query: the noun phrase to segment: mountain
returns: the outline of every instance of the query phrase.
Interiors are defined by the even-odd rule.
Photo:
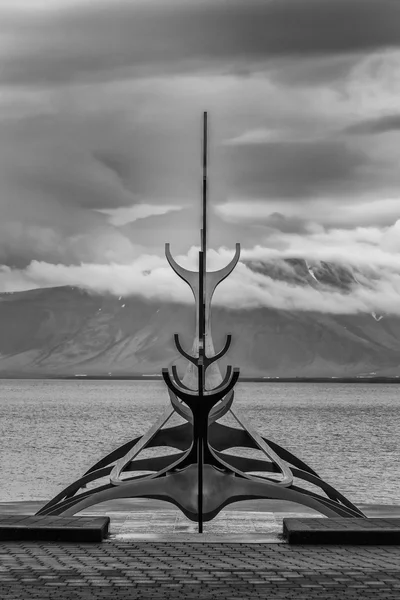
[[[119,297],[92,293],[76,287],[58,287],[0,294],[0,374],[4,376],[72,375],[77,374],[108,375],[152,374],[161,373],[161,368],[176,363],[182,373],[187,363],[178,355],[173,342],[173,333],[178,332],[186,349],[190,351],[193,342],[195,313],[193,306],[159,301],[150,302],[139,297]],[[371,374],[393,376],[400,375],[400,317],[373,314],[338,315],[314,312],[278,310],[266,308],[230,310],[214,305],[212,315],[212,329],[215,348],[220,349],[227,332],[233,335],[232,345],[227,357],[229,363],[240,367],[243,376],[281,376],[292,377],[355,376]],[[287,262],[283,269],[275,264],[247,263],[249,267],[272,277],[292,280],[296,284],[317,286],[322,284],[349,290],[354,280],[353,272],[342,267],[323,263],[313,267],[298,259]]]

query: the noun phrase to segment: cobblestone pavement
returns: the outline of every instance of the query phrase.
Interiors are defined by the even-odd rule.
[[[370,597],[379,600],[400,598],[400,546],[334,546],[294,547],[284,544],[169,542],[137,542],[112,539],[100,544],[17,543],[0,543],[0,600],[49,599],[61,600],[88,599],[172,599],[176,600],[198,598],[203,600],[276,599],[314,599],[363,600]]]

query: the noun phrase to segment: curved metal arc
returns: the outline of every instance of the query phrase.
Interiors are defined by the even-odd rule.
[[[241,427],[246,430],[253,439],[261,451],[278,466],[282,474],[282,480],[278,482],[281,485],[286,487],[292,485],[293,481],[293,474],[288,464],[285,463],[263,439],[255,430],[254,431],[242,416],[240,420],[233,410],[229,411]]]
[[[293,472],[294,476],[309,482],[316,486],[321,488],[331,501],[339,501],[348,508],[359,514],[360,516],[365,517],[361,510],[352,503],[332,486],[323,480],[319,476],[315,476],[310,473],[297,468],[293,468]]]
[[[175,394],[168,388],[168,392],[170,399],[172,405],[176,413],[187,421],[187,422],[191,423],[193,422],[193,418],[191,410],[179,400]]]
[[[352,506],[348,501],[345,503],[340,503],[338,498],[335,496],[328,495],[325,488],[331,488],[335,493],[336,490],[321,480],[318,482],[306,479],[322,489],[326,493],[328,497],[324,497],[319,494],[294,485],[286,486],[285,489],[291,490],[296,492],[316,499],[324,505],[336,511],[339,516],[346,517],[351,517],[366,518],[364,514],[356,507]],[[254,476],[246,472],[242,472],[242,478],[255,482],[263,482],[281,485],[281,482],[271,478],[262,476]],[[275,472],[277,472],[267,468],[264,470]],[[230,468],[238,469],[232,465]],[[293,471],[293,475],[295,475],[296,468]]]
[[[306,463],[284,448],[279,445],[275,442],[265,437],[261,438],[275,451],[278,455],[282,459],[301,470],[311,474],[319,478],[319,474],[306,464]]]
[[[222,388],[227,385],[231,378],[233,369],[231,365],[228,365],[227,368],[226,373],[223,379],[219,385],[217,387],[210,390],[205,390],[211,392],[216,392],[220,390]]]
[[[226,461],[225,461],[223,457],[221,457],[221,454],[217,454],[217,453],[210,443],[208,441],[208,447],[211,454],[217,462],[227,470],[242,478],[251,479],[251,476],[247,475],[246,473],[242,471],[238,468]]]
[[[221,385],[212,390],[207,390],[203,392],[203,399],[210,410],[219,401],[233,389],[237,382],[240,372],[238,368],[233,369],[233,373],[232,374],[231,367],[226,370],[229,377],[224,385]],[[167,386],[175,395],[192,409],[196,402],[199,398],[198,391],[186,389],[182,388],[179,384],[172,380],[168,369],[165,368],[161,370],[163,378]]]
[[[186,400],[189,399],[189,403],[193,398],[198,397],[198,391],[194,390],[190,390],[187,388],[183,388],[178,384],[174,381],[172,381],[168,368],[162,368],[162,374],[163,378],[168,388],[176,395],[187,403]]]
[[[274,472],[278,470],[274,464],[252,459],[243,459],[240,457],[222,455],[211,447],[212,453],[217,459],[218,463],[223,464],[230,469],[235,470],[238,475],[245,474],[247,470],[262,470]],[[333,502],[340,501],[346,507],[352,511],[352,516],[364,517],[365,516],[361,511],[334,488],[319,477],[311,474],[300,469],[293,468],[293,475],[310,482],[323,490]],[[111,470],[111,466],[108,466],[86,475],[69,486],[61,492],[47,504],[39,510],[37,514],[47,514],[51,512],[53,507],[60,502],[63,498],[68,499],[84,485],[90,481],[107,475]],[[135,461],[139,464],[131,463],[128,466],[127,471],[138,470],[148,470],[152,470],[157,467],[157,461],[166,462],[170,468],[174,462],[178,462],[177,459],[182,459],[186,453],[181,453],[170,457],[165,457]],[[245,465],[241,466],[232,464],[232,462],[244,460]],[[80,500],[83,496],[81,495],[77,498]],[[301,487],[296,489],[301,491]]]
[[[103,458],[95,463],[93,466],[84,473],[84,476],[97,470],[105,466],[109,465],[117,460],[127,453],[132,447],[138,443],[142,436],[138,436],[132,440],[122,445],[116,449],[111,452]]]
[[[76,509],[71,513],[71,509],[87,499],[101,495],[103,491],[120,489],[118,486],[116,487],[109,483],[102,486],[87,491],[77,496],[70,497],[50,508],[46,513],[48,515],[57,515],[64,514],[68,511],[70,514],[74,514],[82,509]],[[145,481],[154,477],[154,475],[143,475],[130,478],[130,482],[142,483]],[[90,504],[96,504],[100,501],[98,499]]]
[[[222,424],[223,423],[215,422],[209,426],[209,439],[215,449],[219,451],[227,450],[234,447],[240,447],[252,449],[258,449],[254,441],[250,436],[247,431]]]
[[[225,462],[231,469],[232,467],[245,474],[252,472],[262,471],[267,472],[279,472],[278,468],[274,463],[263,460],[243,457],[221,453],[212,448],[212,452],[221,462]],[[361,511],[344,496],[329,484],[319,477],[295,467],[292,467],[293,476],[309,482],[318,487],[327,495],[329,499],[335,502],[339,502],[356,513],[361,517],[365,516]]]
[[[86,501],[91,497],[101,495],[103,491],[112,490],[122,490],[127,484],[131,485],[137,483],[143,483],[163,476],[171,469],[177,468],[191,451],[193,446],[193,442],[189,449],[180,454],[176,461],[163,468],[159,471],[148,475],[132,477],[126,479],[121,482],[121,486],[115,486],[111,483],[104,485],[99,488],[88,490],[79,495],[65,500],[50,508],[47,514],[51,514],[55,515],[64,513],[73,514],[83,509],[75,506]],[[91,505],[102,501],[98,499],[88,505]],[[116,497],[127,497],[122,494],[120,496],[119,496],[118,492]],[[74,512],[70,511],[75,507]]]
[[[165,479],[163,476],[170,470],[178,467],[193,448],[193,443],[190,448],[181,455],[176,462],[153,474],[125,479],[120,486],[115,486],[111,483],[96,489],[89,490],[79,495],[68,499],[51,508],[47,514],[54,514],[52,515],[63,514],[72,515],[86,507],[103,501],[104,495],[109,496],[109,499],[116,498],[141,496],[146,498],[146,494],[137,494],[130,492],[133,486],[144,488],[147,484],[154,485],[149,483],[159,478],[161,482]],[[129,493],[125,492],[129,489]]]
[[[280,485],[275,481],[271,481],[245,477],[236,477],[230,480],[230,485],[226,487],[236,488],[237,497],[235,498],[234,489],[225,491],[226,499],[220,505],[220,509],[227,504],[241,499],[262,498],[269,499],[273,498],[292,501],[309,507],[329,517],[341,516],[344,517],[359,517],[362,515],[357,514],[352,510],[337,503],[307,490],[303,490],[294,486],[284,487]]]
[[[125,472],[138,471],[150,471],[157,472],[163,470],[166,466],[170,467],[183,457],[185,453],[180,452],[175,454],[160,456],[151,457],[144,459],[138,459],[131,462],[126,468]]]
[[[77,495],[73,495],[71,494],[67,496],[62,500],[47,506],[42,509],[36,514],[47,515],[54,515],[61,514],[69,507],[73,506],[78,503],[83,499],[91,496],[106,489],[111,489],[115,486],[109,483],[98,487],[88,490]],[[131,482],[134,478],[137,481],[141,481],[146,479],[150,475],[142,475],[130,478]],[[112,467],[107,467],[108,471],[110,471]]]
[[[207,284],[210,288],[210,294],[212,295],[215,289],[222,281],[228,277],[238,263],[240,256],[240,252],[241,248],[240,243],[236,243],[235,248],[235,254],[230,263],[223,268],[217,271],[206,272]]]
[[[216,388],[212,390],[206,390],[204,393],[204,398],[208,399],[209,401],[213,401],[213,405],[214,405],[233,389],[239,379],[240,371],[238,368],[234,368],[233,371],[229,371],[229,378],[225,384],[222,384]],[[229,366],[227,370],[229,370]]]
[[[142,477],[148,479],[153,479],[158,478],[167,474],[168,474],[168,471],[172,470],[178,467],[185,459],[191,452],[194,446],[193,441],[190,446],[187,450],[180,454],[179,458],[174,462],[166,466],[159,471]],[[130,481],[137,480],[139,477],[129,477],[121,481],[121,485],[123,485]]]
[[[217,451],[228,449],[237,446],[248,448],[256,448],[258,447],[248,431],[242,427],[239,429],[219,423],[213,423],[210,432],[210,439],[214,439],[214,445],[217,449],[216,441],[220,442],[220,446]],[[299,469],[315,476],[319,477],[318,473],[303,461],[297,457],[292,453],[275,442],[263,436],[263,441],[271,447],[281,459]]]
[[[187,422],[182,424],[164,428],[160,430],[149,444],[149,448],[154,448],[162,446],[169,446],[185,452],[189,449],[193,438],[192,433],[192,424]]]
[[[207,520],[213,518],[226,505],[233,502],[246,499],[269,499],[273,498],[293,501],[310,507],[329,517],[336,516],[360,518],[362,515],[356,513],[352,510],[337,503],[296,487],[284,488],[274,482],[237,478],[220,473],[221,481],[223,485],[219,487],[219,493],[208,498],[211,503],[207,511]],[[94,504],[108,500],[126,497],[154,497],[155,491],[160,499],[174,502],[193,520],[196,520],[196,514],[192,512],[188,515],[185,498],[177,488],[175,494],[175,478],[173,473],[168,477],[157,477],[162,471],[156,475],[143,478],[132,478],[125,481],[123,486],[115,487],[109,484],[85,493],[61,503],[50,510],[47,514],[63,514],[72,515]],[[189,493],[193,491],[190,486]],[[177,464],[181,463],[181,457]]]
[[[213,453],[218,459],[226,462],[230,468],[233,467],[242,473],[265,472],[278,473],[279,471],[276,465],[269,461],[258,459],[222,453],[213,449]]]
[[[168,407],[158,420],[141,438],[133,448],[123,457],[118,460],[112,470],[110,476],[110,483],[113,485],[121,485],[122,481],[120,477],[124,467],[136,457],[142,449],[144,449],[146,446],[163,426],[169,421],[174,412],[173,408]]]
[[[307,506],[329,517],[342,516],[354,516],[351,512],[341,507],[312,495],[302,493],[295,489],[283,488],[271,482],[254,482],[216,472],[209,483],[214,487],[213,480],[219,481],[218,493],[208,497],[204,515],[205,519],[209,520],[216,516],[224,506],[233,502],[248,499],[274,499],[289,500]],[[58,508],[57,512],[72,515],[97,503],[119,498],[136,497],[150,497],[157,498],[174,503],[191,519],[196,521],[198,517],[193,505],[193,499],[195,492],[192,480],[183,473],[180,473],[161,478],[127,482],[127,484],[119,487],[105,486],[96,493],[75,499],[70,505]]]
[[[85,472],[83,476],[85,476],[99,469],[109,465],[117,460],[123,456],[132,448],[139,442],[142,436],[138,436],[132,440],[122,445],[111,452],[92,466],[92,467]],[[181,408],[184,405],[180,404]],[[156,436],[160,434],[158,433]]]
[[[221,453],[217,453],[210,443],[208,443],[209,449],[213,457],[219,462],[227,469],[234,473],[238,476],[244,479],[254,482],[265,482],[272,483],[281,487],[290,489],[291,485],[283,480],[279,481],[279,480],[273,478],[263,477],[258,476],[247,473],[234,465],[225,460],[225,458]],[[282,473],[280,467],[278,467],[277,471],[269,471],[271,472]],[[275,462],[272,463],[277,466]],[[293,475],[292,478],[293,481]]]
[[[74,496],[78,490],[91,481],[105,477],[111,472],[112,466],[109,465],[91,473],[86,474],[63,490],[49,502],[39,510],[36,514],[48,514],[57,505],[63,500],[70,500]],[[186,452],[182,452],[176,454],[139,460],[130,463],[127,467],[126,471],[163,471],[167,465],[169,469],[173,465],[178,463],[185,456]],[[147,476],[141,476],[142,479]],[[79,498],[83,497],[80,494]]]
[[[196,291],[198,287],[198,272],[192,271],[185,268],[178,264],[172,256],[170,249],[170,244],[166,242],[165,247],[165,253],[167,260],[169,264],[176,274],[188,284],[191,288],[196,298]]]
[[[196,366],[197,366],[198,362],[198,357],[194,357],[184,350],[180,342],[179,338],[179,334],[175,333],[174,336],[174,341],[177,349],[180,354],[185,358]]]
[[[73,510],[75,506],[79,504],[86,499],[96,494],[96,495],[106,490],[115,489],[113,485],[109,483],[93,490],[89,490],[77,496],[73,496],[72,498],[68,498],[61,502],[53,506],[48,510],[46,511],[45,515],[58,515],[65,514],[67,510]],[[72,512],[68,514],[74,514],[80,510],[79,509]]]
[[[43,514],[47,514],[52,508],[54,506],[64,499],[68,499],[75,495],[78,490],[85,485],[90,482],[96,479],[107,476],[111,472],[112,466],[110,465],[97,470],[87,473],[77,480],[65,488],[51,500],[39,510],[36,514],[38,515]]]
[[[316,499],[327,507],[331,508],[336,511],[338,515],[344,517],[362,518],[366,518],[357,508],[357,513],[356,511],[333,500],[329,498],[325,498],[314,492],[300,488],[296,486],[291,486],[290,490],[291,489],[296,492]]]
[[[171,368],[173,377],[177,385],[186,390],[190,390],[190,388],[183,383],[178,374],[177,368],[174,364]]]
[[[232,338],[231,334],[228,334],[226,340],[225,344],[221,351],[211,357],[205,356],[205,362],[207,367],[224,356],[226,354],[230,347]]]
[[[39,510],[37,514],[42,514],[52,506],[60,502],[61,499],[74,495],[81,487],[98,478],[107,476],[111,471],[114,466],[110,464],[119,459],[127,457],[127,453],[135,448],[140,441],[142,440],[143,436],[138,436],[138,437],[122,445],[107,455],[96,463],[89,469],[85,472],[83,476],[65,488],[50,501]],[[185,407],[179,402],[180,409],[185,409]],[[191,415],[189,409],[186,409],[188,414]]]
[[[231,406],[233,402],[234,396],[234,392],[232,389],[221,401],[221,405],[217,406],[214,406],[211,410],[209,414],[209,425],[210,425],[219,419],[227,413]]]

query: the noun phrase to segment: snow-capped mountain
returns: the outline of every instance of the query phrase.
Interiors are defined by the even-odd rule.
[[[194,306],[160,301],[151,302],[142,298],[94,294],[76,287],[60,287],[0,294],[0,374],[20,376],[39,375],[109,374],[118,375],[161,373],[161,368],[176,363],[183,371],[186,363],[178,354],[173,343],[173,333],[179,332],[186,348],[190,351],[194,334]],[[306,311],[295,311],[260,308],[231,310],[215,305],[213,309],[212,330],[215,348],[219,349],[227,332],[233,335],[233,343],[226,361],[241,368],[242,376],[357,376],[372,373],[395,376],[400,373],[400,318],[375,312],[343,315]],[[246,266],[256,272],[303,286],[327,286],[351,293],[351,286],[358,281],[354,269],[326,263],[311,264],[301,259],[289,259],[283,263],[247,261]]]

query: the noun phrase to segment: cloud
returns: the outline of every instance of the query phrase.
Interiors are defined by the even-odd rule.
[[[400,114],[385,115],[374,119],[364,120],[349,126],[345,130],[346,133],[358,135],[372,135],[400,131]]]
[[[33,261],[45,264],[132,264],[142,254],[161,254],[164,241],[172,241],[176,252],[184,253],[198,238],[201,185],[201,114],[207,108],[210,118],[210,243],[214,248],[241,240],[245,247],[269,244],[282,251],[287,243],[286,234],[308,235],[326,229],[392,225],[399,215],[400,169],[396,135],[361,135],[361,131],[395,126],[400,87],[397,75],[400,61],[398,5],[388,0],[227,0],[173,0],[167,3],[159,0],[54,0],[46,3],[35,0],[0,1],[0,51],[3,59],[0,77],[0,263],[23,270]]]
[[[32,116],[0,122],[0,216],[0,263],[12,265],[29,264],[32,259],[71,263],[90,261],[119,260],[123,262],[136,256],[138,248],[116,228],[109,224],[107,218],[94,209],[132,205],[135,197],[118,175],[96,158],[95,150],[98,146],[110,144],[110,138],[107,134],[107,123],[103,123],[103,139],[98,127],[94,132],[94,124],[80,123],[80,118],[72,119],[66,115],[52,114],[45,116]]]
[[[307,232],[312,225],[305,220],[297,217],[286,217],[278,212],[274,212],[267,217],[265,221],[266,226],[284,233],[300,233]]]
[[[227,69],[245,72],[276,57],[313,56],[361,52],[400,46],[400,6],[391,0],[317,0],[248,0],[244,2],[237,0],[226,2],[206,0],[174,0],[167,3],[156,0],[119,1],[109,2],[84,2],[63,6],[59,4],[40,11],[12,9],[8,6],[1,7],[3,72],[4,81],[21,84],[58,83],[94,77],[119,79],[134,69],[135,75],[202,70]]]
[[[105,262],[116,261],[123,264],[130,261],[144,251],[142,246],[133,243],[116,229],[102,224],[96,225],[92,221],[89,226],[74,226],[74,231],[69,234],[53,221],[50,226],[30,224],[26,221],[10,221],[5,224],[0,224],[0,265],[6,265],[23,268],[34,259],[55,263],[62,262],[68,265],[78,264],[83,261],[98,261]],[[75,213],[74,217],[79,219],[79,213]],[[58,213],[58,218],[62,217]],[[84,221],[85,214],[82,215]]]
[[[357,186],[359,178],[357,175],[361,167],[368,166],[370,160],[363,151],[350,148],[343,140],[317,140],[315,141],[281,141],[251,144],[230,145],[227,154],[227,172],[226,176],[230,186],[240,194],[256,197],[262,196],[287,198],[316,196],[337,189],[341,194],[345,189],[350,190]]]
[[[323,229],[305,234],[275,232],[276,240],[280,242],[280,248],[275,248],[273,234],[269,238],[270,246],[264,246],[258,245],[251,249],[244,250],[242,254],[245,260],[253,260],[268,261],[279,258],[284,259],[299,258],[310,262],[317,261],[331,262],[364,270],[370,268],[377,270],[384,268],[395,270],[399,268],[399,258],[397,254],[398,249],[393,244],[399,229],[399,221],[393,226],[381,229],[376,227],[360,227],[353,229],[332,229],[327,231]]]
[[[400,315],[400,247],[399,240],[400,220],[394,226],[381,230],[377,228],[359,228],[355,230],[333,230],[329,232],[316,232],[303,235],[292,233],[280,234],[285,243],[285,248],[264,247],[258,246],[243,250],[241,260],[231,276],[222,283],[215,294],[215,303],[233,309],[249,309],[263,307],[292,311],[296,310],[337,314],[375,313]],[[190,290],[168,266],[165,259],[155,255],[143,254],[128,264],[105,264],[87,263],[70,266],[34,261],[24,269],[12,269],[5,267],[0,268],[0,290],[7,291],[62,285],[79,286],[95,292],[127,296],[138,296],[151,300],[182,302],[192,302]],[[227,264],[233,256],[233,250],[222,248],[208,252],[209,270],[217,270]],[[175,257],[178,262],[189,269],[197,269],[198,248],[192,247],[188,254]]]
[[[129,207],[121,207],[114,209],[104,209],[99,211],[109,216],[110,223],[116,226],[119,226],[155,215],[162,215],[174,211],[181,210],[181,206],[162,205],[139,204]]]
[[[272,81],[290,88],[305,87],[317,88],[323,85],[328,85],[338,87],[351,77],[353,71],[362,60],[365,54],[365,51],[353,52],[353,53],[307,56],[302,55],[300,60],[296,60],[296,57],[283,57],[280,59],[275,59],[268,64],[268,73]]]
[[[311,231],[320,231],[326,228],[339,228],[349,230],[357,229],[361,227],[385,227],[393,225],[400,216],[400,198],[368,199],[349,197],[336,197],[332,195],[318,198],[304,199],[300,201],[296,198],[282,200],[278,198],[259,199],[242,197],[216,206],[215,211],[223,220],[232,225],[257,225],[261,227],[269,226],[284,231],[284,228],[279,226],[279,220],[275,217],[271,220],[272,215],[277,213],[282,215],[286,222],[304,224],[304,230]],[[267,232],[264,228],[264,237]]]

